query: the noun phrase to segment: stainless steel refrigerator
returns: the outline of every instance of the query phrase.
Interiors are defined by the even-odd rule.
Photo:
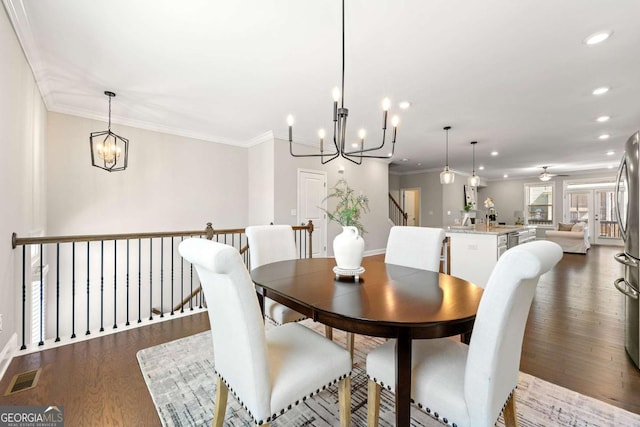
[[[615,280],[614,285],[625,297],[625,347],[629,355],[636,365],[640,368],[640,291],[639,280],[640,256],[640,132],[637,132],[628,139],[625,145],[625,151],[618,171],[616,187],[616,212],[619,229],[625,243],[624,251],[614,256],[615,260],[624,265],[624,276]]]

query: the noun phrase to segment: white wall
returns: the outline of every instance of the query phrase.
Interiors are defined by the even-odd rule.
[[[13,334],[18,331],[17,319],[19,315],[21,306],[20,277],[16,274],[19,270],[22,258],[20,249],[12,250],[10,243],[11,233],[16,232],[20,237],[39,230],[44,230],[46,226],[46,217],[44,177],[44,170],[46,111],[31,71],[4,10],[0,14],[0,56],[3,64],[0,68],[0,144],[2,151],[0,161],[0,245],[0,312],[3,316],[3,329],[0,333],[0,353],[5,348]],[[4,362],[0,360],[0,373]]]
[[[512,225],[518,218],[513,216],[515,211],[524,211],[524,184],[534,181],[530,179],[526,180],[511,180],[491,181],[486,183],[486,187],[480,187],[478,191],[478,215],[482,217],[486,216],[486,210],[484,206],[484,202],[489,196],[493,199],[497,215],[497,221]],[[556,187],[556,197],[559,190],[561,199],[561,187]],[[562,205],[560,204],[557,209],[561,209]]]
[[[188,230],[204,228],[207,222],[213,222],[214,229],[244,227],[248,221],[248,192],[247,149],[112,124],[112,131],[130,140],[128,168],[124,171],[111,173],[91,166],[88,140],[90,132],[106,130],[106,123],[63,114],[49,113],[48,122],[47,187],[48,235],[120,233],[152,231]]]
[[[274,141],[270,140],[249,148],[248,153],[248,193],[249,197],[248,204],[248,223],[245,225],[261,225],[268,224],[275,221],[275,184]]]
[[[275,217],[277,223],[286,224],[295,224],[297,218],[291,215],[291,209],[297,209],[297,172],[298,168],[315,170],[327,172],[327,183],[330,188],[343,176],[352,188],[367,195],[370,199],[369,206],[371,211],[364,215],[362,222],[367,232],[364,237],[365,243],[365,251],[379,252],[385,248],[390,226],[388,220],[388,164],[383,161],[372,159],[365,159],[362,165],[356,165],[344,159],[336,159],[323,166],[318,158],[294,158],[289,153],[288,141],[275,139]],[[330,222],[328,226],[327,242],[329,256],[333,256],[332,243],[335,236],[342,231],[341,227],[337,224]],[[330,199],[328,209],[335,207],[335,202]],[[344,167],[344,174],[338,173],[340,167]],[[301,152],[305,147],[298,147]]]
[[[420,208],[421,215],[420,220],[420,225],[427,227],[441,227],[443,224],[443,212],[444,208],[443,201],[443,187],[439,181],[439,172],[422,172],[403,175],[400,176],[399,188],[420,188],[420,193],[421,197]]]

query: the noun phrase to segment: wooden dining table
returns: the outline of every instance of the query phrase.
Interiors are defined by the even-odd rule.
[[[446,274],[385,263],[379,260],[364,259],[362,266],[365,270],[359,277],[359,282],[348,276],[337,279],[333,269],[335,262],[334,258],[309,258],[271,263],[252,269],[251,273],[262,308],[264,296],[270,298],[330,327],[358,334],[396,339],[396,382],[395,386],[396,426],[410,426],[412,340],[437,338],[469,334],[472,329],[482,293],[481,288],[467,281]]]

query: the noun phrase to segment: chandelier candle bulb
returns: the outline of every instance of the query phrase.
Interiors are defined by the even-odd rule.
[[[332,91],[332,95],[334,102],[336,102],[337,103],[340,99],[341,95],[340,90],[338,87],[334,87]]]
[[[395,144],[397,131],[397,128],[399,124],[399,117],[396,115],[394,115],[392,119],[393,133],[392,140],[392,144]]]
[[[324,143],[325,131],[324,129],[320,129],[318,133],[320,140],[320,151],[323,152],[324,150],[324,146],[323,148]]]

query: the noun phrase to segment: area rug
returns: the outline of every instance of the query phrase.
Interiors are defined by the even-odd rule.
[[[137,357],[143,375],[163,426],[196,426],[211,425],[215,392],[215,376],[213,368],[213,349],[210,331],[198,334],[139,351]],[[640,426],[640,416],[597,400],[555,385],[521,372],[516,394],[518,418],[520,427],[556,426],[584,427],[588,426],[635,427]],[[297,406],[275,420],[271,426],[339,426],[337,387],[334,386]],[[368,351],[382,343],[381,339],[356,335],[356,340],[352,378],[352,426],[366,426],[367,377],[364,362]],[[252,426],[245,411],[230,394],[226,411],[225,426]],[[395,426],[394,395],[383,390],[380,407],[380,426]],[[411,426],[437,426],[444,425],[413,406],[411,412]],[[304,324],[320,333],[324,333],[324,326],[305,319]],[[340,331],[334,331],[334,341],[345,343],[345,334]],[[501,418],[497,425],[504,426]]]

